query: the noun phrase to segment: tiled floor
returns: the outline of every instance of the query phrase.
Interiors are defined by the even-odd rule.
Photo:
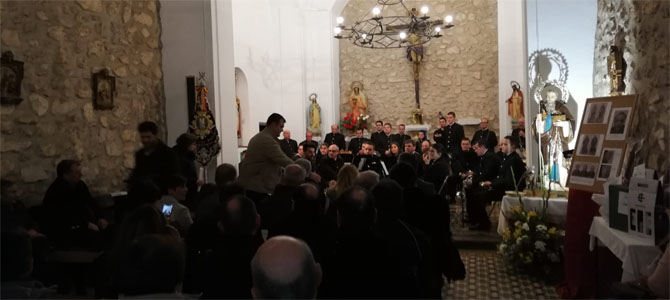
[[[559,299],[553,288],[534,278],[521,274],[510,268],[502,261],[502,257],[494,250],[467,250],[461,249],[460,253],[466,268],[467,275],[465,280],[452,282],[451,284],[445,284],[445,288],[443,291],[443,298],[450,299]]]

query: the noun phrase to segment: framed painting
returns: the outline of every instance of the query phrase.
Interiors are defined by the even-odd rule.
[[[94,109],[113,109],[114,107],[115,81],[115,77],[109,75],[108,70],[105,69],[93,74],[93,91]]]
[[[23,62],[14,60],[13,52],[7,51],[2,53],[0,70],[1,74],[0,81],[1,90],[0,103],[3,105],[17,105],[23,100],[21,97],[21,84],[24,76],[23,67]]]

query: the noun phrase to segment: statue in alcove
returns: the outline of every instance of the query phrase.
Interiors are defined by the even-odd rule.
[[[308,111],[307,126],[307,130],[315,134],[319,134],[321,131],[321,109],[317,101],[317,93],[313,93],[308,97],[311,103]]]

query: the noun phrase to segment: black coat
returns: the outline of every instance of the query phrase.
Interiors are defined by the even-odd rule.
[[[281,139],[283,140],[279,140],[282,151],[289,157],[292,158],[298,151],[298,145],[296,141],[292,139]]]
[[[473,185],[479,184],[480,182],[489,181],[493,181],[497,175],[500,165],[500,159],[490,150],[480,157],[479,165],[475,174],[473,177]]]
[[[340,150],[344,150],[346,146],[345,138],[343,134],[339,133],[327,133],[325,137],[324,142],[325,144],[330,145],[334,144],[337,145]]]
[[[159,141],[159,144],[155,146],[155,149],[148,154],[145,153],[145,149],[138,150],[135,154],[135,167],[132,172],[130,178],[137,179],[152,179],[160,175],[165,175],[169,174],[178,175],[180,174],[179,159],[174,151],[163,143]]]
[[[186,179],[186,184],[188,191],[186,197],[187,206],[192,209],[196,209],[191,205],[187,204],[193,204],[198,192],[197,187],[198,174],[196,168],[195,159],[196,157],[194,152],[190,151],[184,147],[177,145],[175,145],[172,149],[178,158],[179,164],[180,175]]]
[[[459,161],[459,170],[454,172],[460,173],[464,173],[468,171],[474,171],[478,169],[479,159],[474,151],[472,150],[465,152],[461,151],[455,154],[455,159]]]
[[[471,141],[473,143],[483,139],[483,140],[487,141],[486,142],[487,149],[494,149],[495,147],[498,143],[498,139],[496,135],[493,131],[487,129],[483,130],[480,129],[475,132]]]
[[[394,141],[398,144],[400,148],[400,152],[404,152],[404,144],[405,140],[411,140],[411,138],[409,135],[405,134],[401,135],[399,134],[395,134],[394,137],[393,141]]]
[[[443,129],[436,130],[433,136],[436,143],[442,143],[445,147],[448,152],[453,153],[460,152],[460,145],[461,141],[464,136],[464,129],[459,123],[455,123],[447,126]]]
[[[423,178],[424,180],[433,184],[436,192],[440,192],[439,191],[446,177],[452,175],[451,165],[449,159],[445,154],[438,159],[433,161],[426,167]]]
[[[504,157],[501,163],[500,168],[496,177],[492,182],[492,186],[494,189],[506,191],[515,190],[514,181],[516,181],[519,186],[519,190],[523,190],[525,187],[525,181],[521,178],[526,170],[526,166],[517,152],[514,152]]]
[[[341,157],[338,156],[337,159],[334,160],[326,156],[321,159],[319,164],[317,172],[321,177],[323,183],[328,184],[332,180],[336,180],[339,171],[344,164],[344,162]]]
[[[384,171],[381,159],[376,155],[357,155],[351,164],[358,168],[359,172],[370,170],[372,170],[379,174],[382,178],[387,175]],[[386,171],[389,171],[387,167]]]
[[[352,138],[349,143],[347,150],[352,152],[353,155],[356,156],[362,148],[363,142],[368,141],[368,139],[364,138]]]

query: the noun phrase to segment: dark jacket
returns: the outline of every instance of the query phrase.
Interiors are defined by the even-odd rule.
[[[459,165],[460,167],[457,173],[464,173],[468,171],[474,171],[478,169],[479,159],[474,151],[472,149],[466,152],[460,151],[459,153],[455,154],[455,158],[459,161]]]
[[[460,143],[464,135],[464,130],[462,126],[456,122],[451,125],[447,125],[444,129],[440,129],[436,130],[433,136],[436,143],[442,143],[446,148],[447,152],[453,153],[460,152]]]
[[[88,247],[89,242],[86,237],[78,233],[87,231],[89,222],[95,224],[97,221],[97,205],[90,193],[88,188],[84,182],[80,181],[75,184],[70,184],[64,179],[59,177],[51,184],[47,190],[43,201],[44,221],[43,231],[48,236],[51,243],[57,247],[62,248],[68,248],[74,246]]]
[[[151,153],[146,154],[143,148],[139,150],[135,153],[135,167],[132,172],[130,178],[151,179],[159,175],[173,174],[178,175],[180,174],[179,161],[174,151],[163,143],[160,140]]]
[[[285,140],[287,139],[283,139],[279,141],[282,150],[287,156],[291,158],[296,154],[298,153],[298,146],[297,141],[296,141],[292,139]]]
[[[494,149],[494,148],[498,143],[498,139],[495,133],[495,132],[492,131],[488,129],[481,130],[481,129],[475,132],[471,141],[473,143],[482,139],[486,141],[487,150],[488,149]]]
[[[498,173],[500,165],[500,161],[498,157],[489,149],[484,155],[480,157],[479,165],[475,174],[472,181],[473,185],[477,186],[480,182],[489,181],[493,181]]]
[[[394,134],[393,137],[394,139],[392,140],[399,144],[400,150],[400,152],[404,152],[404,144],[405,140],[411,140],[411,138],[409,135],[405,134],[402,135],[398,134]]]
[[[324,142],[325,144],[330,145],[334,144],[337,145],[340,150],[344,150],[346,146],[345,138],[343,134],[339,133],[327,133],[325,137]]]
[[[379,133],[375,138],[371,139],[375,146],[375,150],[379,153],[380,156],[384,156],[386,151],[390,149],[391,144],[394,140],[396,136],[392,134],[386,135],[383,131],[380,135]]]
[[[426,168],[424,174],[424,180],[433,184],[436,192],[439,192],[440,188],[441,188],[444,181],[447,176],[453,175],[450,162],[448,157],[445,153],[441,157],[436,160],[430,162],[430,163]]]
[[[385,133],[382,131],[379,131],[372,133],[370,138],[371,142],[375,145],[375,148],[378,152],[379,150],[378,148],[377,150],[377,145],[383,143],[383,141],[386,137]]]
[[[175,145],[172,149],[177,156],[179,164],[180,175],[186,179],[186,186],[188,189],[186,197],[184,204],[192,210],[195,210],[194,202],[198,192],[197,179],[198,181],[198,173],[195,162],[196,157],[195,153],[180,145]]]
[[[353,152],[351,153],[355,156],[358,154],[362,147],[364,141],[365,141],[369,140],[365,138],[353,138],[350,140],[347,150]]]
[[[322,177],[322,183],[328,183],[332,180],[337,180],[337,174],[344,164],[344,161],[339,156],[334,160],[326,156],[326,157],[322,158],[318,166],[317,173]]]
[[[387,175],[382,166],[382,162],[379,157],[380,156],[374,155],[358,155],[353,159],[352,165],[358,168],[359,172],[370,170],[372,170],[379,174],[382,178]],[[389,171],[387,167],[386,171]]]
[[[526,170],[526,167],[521,158],[517,152],[514,152],[504,157],[496,177],[492,182],[492,187],[493,189],[506,191],[515,190],[514,181],[516,181],[519,185],[519,190],[523,190],[525,187],[525,180],[522,180],[522,176]]]

